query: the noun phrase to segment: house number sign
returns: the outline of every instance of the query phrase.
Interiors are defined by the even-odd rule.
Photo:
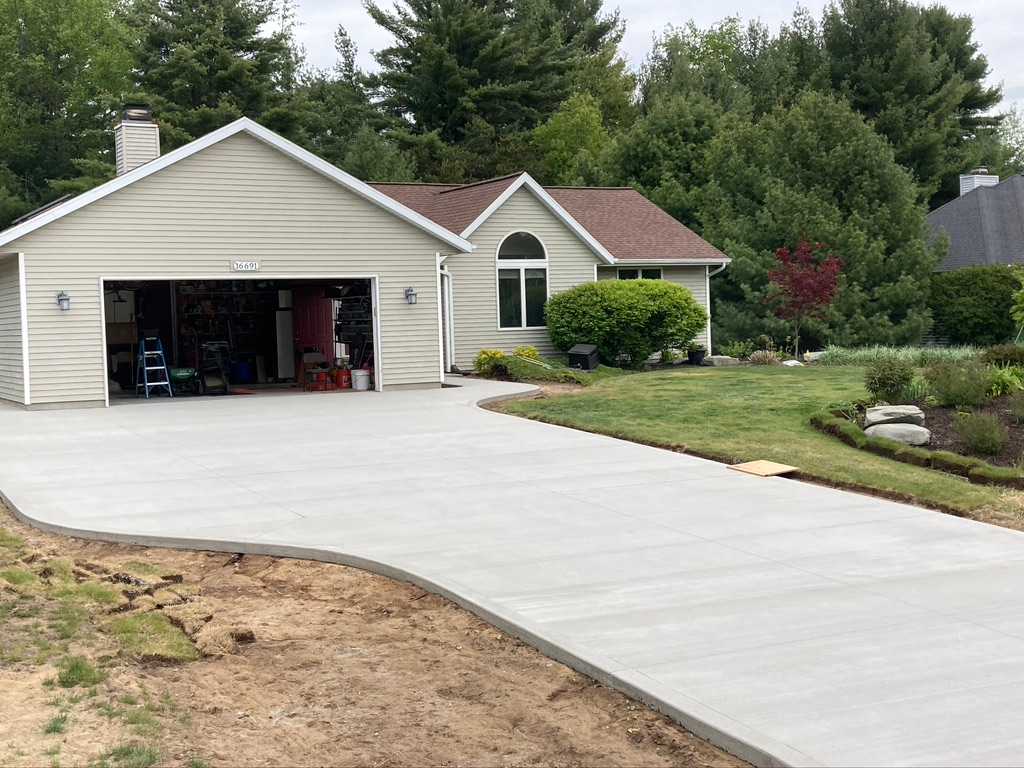
[[[258,261],[252,260],[236,260],[231,262],[231,270],[234,272],[258,272],[260,269],[260,265]]]

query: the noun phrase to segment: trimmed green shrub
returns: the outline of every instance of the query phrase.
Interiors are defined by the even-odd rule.
[[[499,367],[503,365],[506,357],[505,353],[500,350],[492,349],[484,349],[479,352],[476,357],[474,363],[474,369],[476,373],[482,376],[488,377],[496,375],[499,371]]]
[[[1024,366],[1024,345],[1012,344],[1001,344],[989,348],[984,351],[981,356],[981,361],[994,365],[1003,365]]]
[[[755,345],[753,341],[744,341],[736,340],[722,345],[719,349],[720,354],[739,359],[747,359],[755,350]]]
[[[971,453],[981,455],[997,455],[1005,448],[1009,441],[1008,429],[992,414],[974,413],[964,413],[957,416],[955,427],[957,433],[965,448]]]
[[[902,398],[914,379],[915,371],[913,365],[906,361],[895,358],[880,358],[869,365],[865,373],[865,387],[876,399],[894,403]]]
[[[1024,488],[1024,474],[1019,469],[1013,468],[996,467],[988,465],[973,467],[968,476],[971,482],[982,484],[1004,485],[1016,488]]]
[[[924,372],[930,390],[940,405],[951,407],[974,407],[982,405],[987,399],[993,378],[993,369],[977,362],[962,364],[942,363],[932,366]]]
[[[1020,286],[1012,268],[1007,266],[983,266],[933,274],[929,302],[935,322],[935,331],[954,343],[987,345],[1000,343],[1012,338],[1015,330],[1011,312],[1014,293]]]
[[[932,468],[954,474],[962,475],[966,477],[973,468],[984,465],[980,460],[968,457],[949,451],[936,451],[932,452],[930,461]]]
[[[596,344],[601,360],[607,365],[617,365],[623,360],[631,367],[640,369],[652,354],[668,348],[684,349],[705,326],[708,315],[690,292],[681,286],[663,280],[604,280],[577,286],[551,298],[544,309],[550,338],[557,348],[564,351],[579,343]]]

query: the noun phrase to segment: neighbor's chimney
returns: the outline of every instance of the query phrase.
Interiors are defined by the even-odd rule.
[[[960,197],[979,187],[988,186],[997,186],[1000,182],[999,176],[989,174],[988,169],[982,167],[971,170],[968,174],[961,174],[959,178],[960,190]]]
[[[143,105],[128,105],[124,110],[121,121],[114,129],[115,140],[116,171],[119,176],[143,164],[155,159],[160,156],[159,130],[148,107]]]

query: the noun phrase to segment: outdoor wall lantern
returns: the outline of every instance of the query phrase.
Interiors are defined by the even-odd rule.
[[[407,287],[404,292],[405,298],[408,304],[413,305],[417,303],[417,293],[414,287]]]
[[[71,304],[71,298],[66,292],[60,291],[57,295],[56,300],[60,310],[65,312],[70,310]]]

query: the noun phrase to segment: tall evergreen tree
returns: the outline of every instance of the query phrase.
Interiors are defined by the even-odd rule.
[[[515,6],[500,0],[411,0],[388,11],[369,1],[366,8],[374,20],[394,37],[396,43],[374,54],[381,68],[376,80],[384,106],[397,115],[409,115],[416,133],[436,131],[445,142],[459,143],[482,132],[473,122],[478,120],[499,133],[529,130],[553,112],[568,94],[569,51],[562,46],[557,30],[543,30],[529,14],[517,13]]]
[[[130,60],[126,53],[124,29],[115,15],[115,0],[0,0],[0,229],[18,215],[61,194],[87,188],[113,175],[109,129],[123,94],[129,86]]]
[[[162,141],[169,147],[181,145],[244,115],[259,120],[266,114],[285,103],[294,87],[300,60],[290,29],[290,3],[273,0],[135,0],[127,17],[137,36],[136,59],[137,84],[141,97],[151,104],[162,127]]]
[[[484,177],[522,168],[532,162],[530,131],[550,118],[573,92],[588,94],[596,100],[607,128],[631,122],[633,78],[617,49],[624,28],[617,14],[603,14],[601,0],[407,0],[387,10],[369,0],[366,6],[372,18],[393,36],[395,44],[375,54],[381,69],[375,77],[376,93],[384,109],[408,122],[407,141],[421,159],[419,171],[423,177],[456,180]]]
[[[823,45],[832,90],[847,99],[894,146],[897,160],[914,173],[924,198],[939,204],[951,196],[957,175],[970,163],[973,142],[979,130],[992,130],[999,121],[982,115],[1001,101],[1000,89],[983,85],[989,68],[974,39],[970,17],[954,15],[940,5],[922,9],[903,0],[841,0],[827,9],[823,22]]]
[[[700,212],[704,235],[733,258],[732,266],[715,281],[715,321],[721,341],[770,333],[781,343],[788,333],[787,325],[771,315],[768,303],[769,275],[776,249],[805,241],[826,243],[844,265],[840,291],[828,317],[810,324],[803,333],[809,341],[855,344],[916,342],[929,328],[928,282],[939,254],[929,246],[924,215],[911,174],[895,162],[891,146],[845,103],[829,95],[808,92],[789,109],[778,109],[755,123],[734,114],[728,116],[705,155],[709,181],[701,193]]]

